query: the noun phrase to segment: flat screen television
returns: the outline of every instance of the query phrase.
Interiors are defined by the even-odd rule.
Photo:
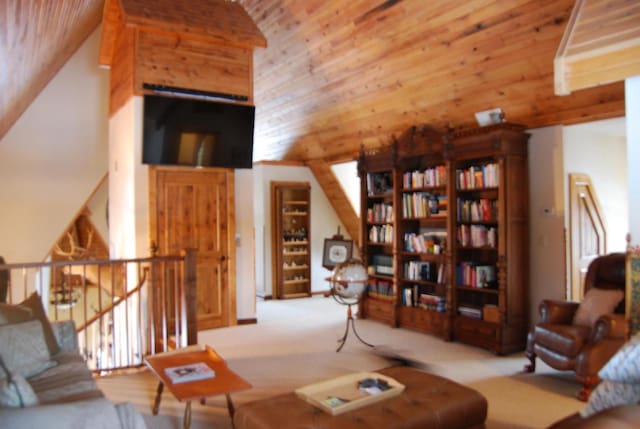
[[[209,101],[179,97],[169,97],[153,95],[144,95],[143,150],[142,159],[144,164],[157,165],[179,165],[201,167],[252,168],[255,106]]]

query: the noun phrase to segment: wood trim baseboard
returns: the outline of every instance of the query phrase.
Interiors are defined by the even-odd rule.
[[[237,325],[242,325],[257,324],[257,318],[248,318],[246,319],[238,319],[237,321]]]

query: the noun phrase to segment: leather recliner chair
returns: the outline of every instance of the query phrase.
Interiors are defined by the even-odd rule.
[[[592,326],[573,324],[575,314],[579,307],[579,302],[551,300],[543,300],[539,306],[540,320],[529,332],[526,350],[526,355],[531,363],[525,366],[526,373],[535,371],[535,360],[537,356],[553,369],[574,371],[577,380],[583,385],[577,396],[580,400],[587,401],[592,389],[599,381],[598,372],[626,341],[628,328],[624,313],[625,307],[624,298],[615,309],[614,313],[600,316]],[[584,294],[591,288],[625,290],[625,253],[612,253],[595,258],[589,265],[584,286]]]

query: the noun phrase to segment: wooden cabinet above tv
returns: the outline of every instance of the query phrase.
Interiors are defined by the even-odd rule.
[[[111,68],[111,99],[110,112],[113,113],[133,95],[141,95],[151,92],[142,86],[148,84],[246,97],[246,104],[253,104],[253,48],[267,46],[266,39],[249,15],[239,3],[226,1],[215,2],[198,0],[183,2],[164,0],[153,2],[154,7],[145,6],[144,2],[133,0],[106,0],[103,17],[102,38],[99,59],[100,66]]]

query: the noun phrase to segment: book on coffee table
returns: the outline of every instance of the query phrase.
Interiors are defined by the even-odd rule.
[[[171,382],[175,384],[206,379],[215,377],[215,371],[202,361],[197,363],[189,364],[166,368],[164,371],[171,381]]]

